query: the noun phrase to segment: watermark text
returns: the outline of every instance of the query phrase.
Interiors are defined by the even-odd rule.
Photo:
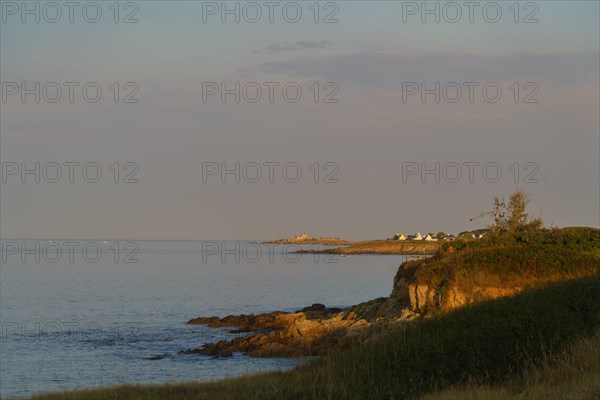
[[[455,162],[448,162],[444,163],[436,162],[402,162],[402,183],[406,183],[410,181],[415,181],[423,183],[474,183],[480,181],[488,183],[497,183],[508,176],[512,178],[512,183],[539,183],[538,173],[540,169],[537,163],[533,162],[527,162],[523,163],[515,162],[508,166],[503,167],[500,163],[494,162],[486,162],[468,161],[463,163]]]

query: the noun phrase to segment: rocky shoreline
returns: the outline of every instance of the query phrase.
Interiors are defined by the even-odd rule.
[[[228,316],[223,318],[213,317],[201,317],[190,320],[187,324],[200,325],[206,325],[210,327],[232,327],[231,333],[247,333],[246,335],[229,340],[222,340],[215,343],[209,343],[198,349],[189,349],[182,352],[184,354],[199,354],[220,357],[227,357],[235,353],[243,353],[253,357],[292,357],[324,355],[330,350],[362,333],[369,324],[366,320],[357,318],[354,312],[337,308],[328,308],[321,304],[314,304],[296,312],[283,312],[279,311],[254,315],[246,315]]]
[[[197,317],[186,322],[192,325],[203,325],[215,328],[230,327],[229,333],[245,335],[231,339],[206,344],[199,348],[183,350],[181,354],[197,354],[218,357],[228,357],[238,352],[253,357],[286,357],[319,356],[324,355],[335,349],[347,347],[353,343],[364,341],[388,329],[392,326],[411,321],[437,311],[447,311],[488,299],[513,295],[521,291],[523,287],[509,287],[483,286],[466,290],[457,283],[449,282],[438,285],[419,283],[415,278],[415,273],[428,259],[404,262],[399,268],[394,280],[392,291],[389,297],[384,297],[365,302],[346,308],[330,308],[318,303],[295,312],[287,312],[277,311],[254,315],[232,315],[222,318],[214,317]]]
[[[318,303],[295,312],[284,312],[278,311],[254,315],[232,315],[222,318],[214,317],[197,317],[186,322],[192,325],[203,325],[214,328],[231,327],[230,333],[246,333],[246,335],[229,340],[223,340],[213,343],[207,343],[200,348],[183,350],[181,354],[198,354],[216,357],[228,357],[236,353],[242,353],[252,357],[293,357],[325,355],[333,349],[345,347],[355,342],[364,340],[385,326],[415,319],[419,315],[410,310],[410,304],[388,298],[380,298],[346,308],[330,308]]]
[[[217,357],[227,357],[237,353],[242,353],[252,357],[284,357],[317,356],[326,354],[335,348],[344,347],[358,340],[362,341],[391,324],[396,324],[417,318],[422,308],[422,299],[409,294],[409,289],[394,288],[390,297],[380,298],[342,309],[338,308],[330,308],[318,303],[294,312],[275,311],[256,315],[231,315],[221,318],[214,316],[193,318],[186,323],[193,325],[202,325],[214,328],[231,328],[228,332],[232,334],[244,334],[234,338],[206,344],[199,348],[183,350],[181,354],[198,354]],[[351,243],[347,246],[321,250],[303,250],[299,252],[338,254],[430,254],[438,249],[438,243],[405,243],[387,240]],[[293,238],[279,240],[267,243],[291,243],[314,244],[315,239],[322,245],[334,239],[338,245],[343,242],[337,238],[312,238],[305,234]],[[396,277],[395,283],[405,285],[405,280],[400,280]],[[399,272],[404,270],[401,265]]]
[[[424,257],[402,263],[397,270],[390,295],[345,308],[329,308],[319,303],[294,312],[276,311],[262,314],[219,317],[201,317],[190,320],[187,324],[197,324],[215,328],[224,327],[231,328],[230,333],[242,335],[233,339],[204,344],[201,348],[184,350],[185,354],[199,354],[221,357],[242,353],[254,357],[289,357],[325,355],[333,350],[371,339],[395,326],[417,319],[438,315],[478,302],[515,295],[525,289],[542,287],[550,283],[597,274],[600,266],[594,253],[600,230],[589,228],[564,228],[563,230],[540,231],[535,245],[523,246],[520,236],[507,236],[501,244],[482,242],[457,242],[441,249],[432,257]],[[382,251],[410,245],[394,241],[378,241],[374,246],[372,242],[360,242],[353,250],[343,249],[347,253],[354,251]],[[409,244],[425,246],[429,249],[439,245],[435,242]],[[581,251],[578,246],[592,250]]]

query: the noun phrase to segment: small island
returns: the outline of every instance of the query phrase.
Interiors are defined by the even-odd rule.
[[[305,232],[299,235],[293,237],[280,239],[264,242],[262,244],[296,244],[313,245],[336,246],[348,245],[352,244],[352,242],[340,239],[339,237],[312,237]]]

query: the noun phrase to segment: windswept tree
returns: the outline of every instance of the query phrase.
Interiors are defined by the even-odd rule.
[[[510,231],[516,231],[530,223],[533,222],[526,210],[527,206],[531,201],[528,195],[522,191],[517,191],[510,196],[509,204],[505,207],[507,210],[509,215],[506,221],[507,229]]]
[[[499,232],[515,232],[532,229],[539,229],[543,226],[543,222],[541,218],[533,218],[527,213],[526,209],[531,200],[527,194],[523,190],[518,190],[510,196],[508,203],[502,198],[494,197],[493,209],[489,211],[481,213],[480,217],[487,216],[492,216],[494,223],[488,226],[492,231]]]

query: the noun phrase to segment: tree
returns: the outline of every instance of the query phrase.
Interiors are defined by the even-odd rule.
[[[543,221],[539,218],[532,219],[526,211],[526,207],[531,202],[529,197],[524,191],[518,190],[510,196],[508,204],[503,198],[494,197],[493,208],[491,211],[481,213],[480,217],[486,216],[491,216],[494,220],[494,224],[488,226],[492,231],[499,232],[503,232],[507,231],[512,232],[522,231],[528,229],[540,229],[543,225]]]
[[[506,221],[507,227],[509,231],[515,231],[524,226],[529,222],[530,218],[526,210],[527,205],[530,203],[530,198],[525,192],[518,190],[510,196],[510,200],[506,208],[510,214]]]

